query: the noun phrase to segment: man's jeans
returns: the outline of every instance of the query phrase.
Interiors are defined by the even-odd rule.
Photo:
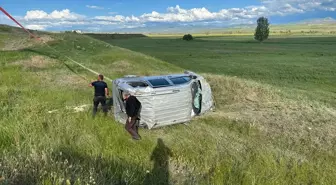
[[[93,116],[94,118],[97,112],[99,103],[100,103],[103,109],[104,114],[106,117],[108,110],[106,104],[106,97],[104,96],[95,96],[93,100],[94,107],[93,108]]]
[[[133,139],[140,139],[140,137],[138,133],[138,128],[139,126],[137,122],[138,122],[138,118],[136,117],[132,117],[130,122],[128,118],[126,122],[125,128],[131,135]]]

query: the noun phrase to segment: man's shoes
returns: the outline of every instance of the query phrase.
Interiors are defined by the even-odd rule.
[[[132,137],[133,140],[141,140],[141,138],[139,137]]]

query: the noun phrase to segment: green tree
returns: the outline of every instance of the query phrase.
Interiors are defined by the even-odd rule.
[[[193,36],[191,34],[187,34],[183,36],[183,40],[184,40],[188,41],[193,40]]]
[[[260,17],[257,21],[257,27],[255,31],[254,38],[260,42],[264,41],[264,40],[268,39],[269,33],[269,24],[268,19],[264,17]]]

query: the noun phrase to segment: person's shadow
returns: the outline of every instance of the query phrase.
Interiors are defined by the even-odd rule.
[[[159,138],[157,142],[157,145],[153,151],[151,156],[149,160],[154,161],[154,166],[151,172],[147,174],[144,183],[144,185],[149,185],[153,184],[158,185],[169,185],[169,158],[173,155],[170,149],[166,146],[161,138]]]

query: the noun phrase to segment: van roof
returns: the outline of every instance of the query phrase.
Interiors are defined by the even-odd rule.
[[[174,74],[155,76],[145,76],[137,77],[133,75],[128,75],[122,78],[117,79],[119,82],[128,84],[132,82],[143,82],[147,84],[153,88],[157,88],[164,87],[173,86],[182,84],[187,83],[191,80],[191,74],[187,73],[183,74]]]

